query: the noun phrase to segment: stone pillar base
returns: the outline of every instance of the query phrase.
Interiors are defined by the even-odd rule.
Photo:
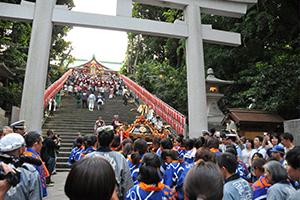
[[[290,120],[284,121],[284,132],[287,132],[293,135],[294,139],[293,144],[296,145],[300,145],[300,119],[296,119],[294,120]]]
[[[4,126],[8,126],[8,119],[9,118],[5,117],[5,109],[4,111],[1,107],[0,110],[0,126],[1,130]]]

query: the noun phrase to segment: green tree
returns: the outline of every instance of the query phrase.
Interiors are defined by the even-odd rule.
[[[122,72],[127,75],[150,92],[167,103],[187,115],[187,102],[186,73],[184,49],[185,44],[183,40],[153,36],[143,35],[128,33],[128,44],[127,53]],[[163,21],[172,23],[177,19],[182,19],[182,11],[154,6],[145,5],[134,3],[133,17]],[[162,77],[158,78],[160,74]]]
[[[214,29],[222,30],[241,33],[242,44],[238,47],[231,47],[213,44],[204,43],[205,69],[212,68],[214,69],[216,77],[227,80],[235,80],[234,84],[228,87],[223,98],[219,102],[219,106],[224,113],[227,108],[235,108],[269,110],[279,111],[277,112],[286,119],[299,118],[299,80],[300,75],[299,70],[300,35],[299,6],[300,4],[298,0],[258,0],[258,3],[249,10],[246,15],[239,19],[207,14],[202,14],[202,24],[211,24]],[[181,73],[176,74],[177,70],[181,72],[185,72],[185,44],[184,40],[169,39],[143,35],[141,41],[143,47],[138,56],[138,64],[137,71],[132,71],[132,78],[139,83],[143,82],[141,74],[137,75],[139,73],[143,73],[142,67],[152,68],[144,70],[151,72],[164,72],[167,74],[163,79],[144,86],[169,104],[180,110],[186,110],[187,101],[184,106],[179,104],[187,100],[186,90],[180,89],[181,85],[176,84],[176,81],[171,81],[170,77],[180,80],[186,88],[186,76]],[[149,19],[161,21],[173,22],[177,19],[184,20],[182,11],[138,4],[134,4],[134,16]],[[180,102],[176,102],[173,91],[184,91],[185,93]],[[132,57],[136,56],[136,50],[132,51],[128,50]],[[157,62],[149,65],[153,60]],[[135,79],[138,75],[140,79]],[[125,61],[127,63],[128,56]]]
[[[9,86],[5,88],[0,87],[0,107],[9,112],[10,112],[12,106],[20,106],[24,79],[30,39],[32,23],[22,22],[16,21],[0,20],[0,62],[3,62],[10,70],[17,75],[13,77],[9,77]],[[50,80],[52,82],[61,77],[62,74],[67,70],[63,63],[66,58],[72,60],[71,51],[72,50],[71,43],[64,40],[63,38],[72,27],[62,26],[53,26],[50,55],[49,58],[49,64],[48,68]],[[71,10],[74,5],[73,0],[57,0],[56,5],[67,5]],[[21,0],[0,0],[2,2],[16,4],[20,4]],[[0,77],[0,81],[4,82],[6,78]],[[35,2],[34,0],[30,2]]]
[[[293,119],[299,117],[299,93],[297,92],[299,87],[299,70],[297,70],[297,58],[299,61],[299,37],[299,9],[297,9],[297,4],[299,7],[299,1],[286,1],[278,0],[274,1],[266,0],[259,0],[256,6],[252,7],[245,16],[240,19],[235,19],[217,16],[204,15],[202,19],[212,24],[214,28],[236,32],[240,32],[242,36],[242,45],[236,48],[207,44],[204,45],[205,55],[205,62],[206,68],[210,67],[214,69],[216,75],[220,78],[227,79],[236,81],[233,85],[229,87],[224,96],[219,103],[221,109],[225,112],[226,108],[239,108],[269,110],[277,111],[284,119]],[[290,88],[286,83],[292,81],[294,82],[294,88]],[[287,92],[283,94],[280,92],[284,87]],[[280,94],[290,101],[283,100]],[[251,108],[248,107],[252,104]]]

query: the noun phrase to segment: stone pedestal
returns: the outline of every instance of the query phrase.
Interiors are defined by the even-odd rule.
[[[293,145],[300,145],[300,119],[294,119],[296,120],[292,120],[284,121],[284,132],[287,132],[293,135],[294,139],[293,143],[295,144]]]
[[[20,109],[17,107],[13,106],[12,108],[11,123],[13,123],[20,120]]]
[[[223,94],[217,93],[208,93],[207,96],[207,110],[208,126],[208,130],[212,129],[210,128],[216,128],[214,129],[219,130],[224,129],[224,128],[221,124],[222,119],[223,121],[224,115],[220,110],[217,104],[218,100],[224,96]]]
[[[5,109],[4,111],[1,107],[0,109],[0,129],[4,128],[3,127],[8,125],[8,118],[5,117]]]

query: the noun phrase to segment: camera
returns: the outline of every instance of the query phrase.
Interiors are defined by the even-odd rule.
[[[39,160],[32,157],[22,155],[18,157],[19,156],[14,156],[5,154],[1,154],[3,155],[0,155],[0,161],[2,161],[7,164],[11,164],[15,166],[15,168],[22,167],[26,169],[28,168],[22,164],[25,162],[39,166],[43,163]],[[6,174],[3,169],[1,165],[0,167],[0,180],[2,180],[6,179],[8,183],[14,187],[21,181],[21,171],[17,169],[15,169],[13,170],[17,173],[10,172]]]
[[[58,135],[54,135],[52,139],[54,140],[57,139],[59,141],[61,141],[60,134],[56,134]]]
[[[19,170],[15,169],[13,170],[17,173],[9,172],[6,174],[3,169],[1,165],[0,167],[0,180],[4,180],[6,179],[8,183],[14,187],[21,181],[21,172]]]
[[[56,134],[58,135],[54,135],[53,138],[54,139],[58,139],[60,136],[60,134]]]

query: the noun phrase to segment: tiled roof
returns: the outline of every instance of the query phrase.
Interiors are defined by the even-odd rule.
[[[228,110],[228,114],[233,118],[233,120],[239,124],[243,123],[244,122],[252,122],[271,123],[283,123],[284,121],[284,119],[280,116],[278,115],[276,111],[268,111],[252,110],[232,109],[230,108],[226,110]],[[224,121],[224,119],[223,118],[222,125]]]

